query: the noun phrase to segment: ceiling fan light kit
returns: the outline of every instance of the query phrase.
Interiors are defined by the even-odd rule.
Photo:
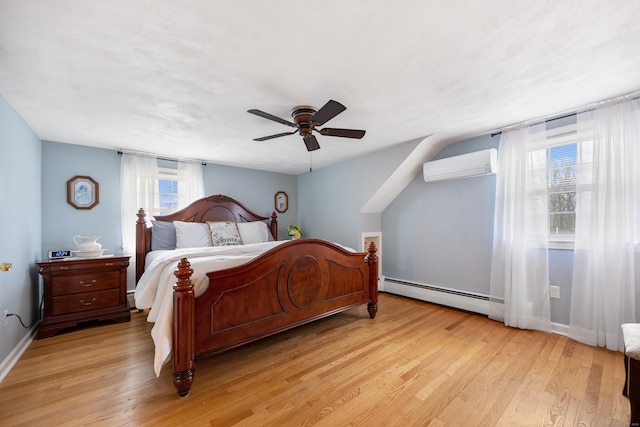
[[[341,137],[360,139],[364,136],[366,131],[362,130],[331,128],[326,128],[320,129],[316,126],[321,126],[339,114],[346,110],[346,107],[337,101],[330,100],[319,110],[312,106],[304,105],[297,106],[291,109],[292,122],[256,109],[252,109],[248,110],[249,113],[283,124],[287,126],[297,128],[293,131],[276,134],[254,139],[256,141],[263,141],[293,134],[298,133],[302,136],[306,147],[309,152],[317,150],[320,146],[313,132],[326,136]]]

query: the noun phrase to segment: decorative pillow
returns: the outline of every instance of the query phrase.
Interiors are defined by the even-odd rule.
[[[176,248],[176,230],[173,222],[151,220],[152,226],[152,233],[151,250],[172,250]]]
[[[236,223],[231,221],[220,221],[218,222],[207,222],[209,228],[212,245],[213,246],[241,245],[242,243]]]
[[[255,221],[251,222],[238,222],[237,227],[243,244],[260,243],[269,241],[269,231],[267,227],[266,223],[259,221]]]
[[[176,231],[176,248],[199,247],[207,247],[212,246],[209,230],[207,224],[204,223],[173,221]]]

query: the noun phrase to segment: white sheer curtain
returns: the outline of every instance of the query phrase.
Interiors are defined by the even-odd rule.
[[[493,250],[490,291],[491,296],[490,317],[502,321],[509,326],[551,332],[548,268],[548,214],[545,123],[512,129],[502,132],[498,155]]]
[[[593,142],[592,154],[578,159],[577,170],[578,179],[577,190],[576,226],[569,336],[584,343],[606,347],[612,350],[624,350],[620,324],[627,322],[636,322],[636,289],[639,282],[640,208],[640,101],[636,99],[604,106],[593,110],[578,114],[578,137],[581,142]]]
[[[178,191],[178,208],[180,209],[185,207],[192,202],[204,197],[204,183],[202,165],[200,162],[187,162],[179,161],[177,169]]]
[[[158,195],[159,191],[158,184],[159,170],[156,158],[123,153],[121,157],[121,199],[122,207],[121,214],[123,253],[130,254],[135,254],[135,234],[136,214],[140,208],[144,208],[146,212],[151,212],[159,207]],[[133,256],[129,264],[135,265],[135,260]],[[147,216],[147,222],[151,219]]]

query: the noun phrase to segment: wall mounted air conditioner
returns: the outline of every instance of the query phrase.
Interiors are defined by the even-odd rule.
[[[465,178],[490,174],[495,173],[497,162],[497,150],[493,148],[450,157],[424,163],[423,168],[423,173],[425,182],[430,183],[449,180]]]

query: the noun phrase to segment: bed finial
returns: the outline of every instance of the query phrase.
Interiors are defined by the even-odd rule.
[[[137,223],[139,224],[141,223],[146,224],[146,219],[145,221],[146,214],[143,208],[140,208],[138,211],[137,216],[138,218]]]
[[[145,249],[149,240],[147,232],[146,218],[146,214],[143,208],[140,208],[137,213],[136,230],[136,251],[135,255],[136,283],[137,284],[144,271],[146,253]]]
[[[277,242],[278,238],[278,231],[277,216],[276,211],[273,211],[271,216],[271,220],[270,229],[273,237]]]

